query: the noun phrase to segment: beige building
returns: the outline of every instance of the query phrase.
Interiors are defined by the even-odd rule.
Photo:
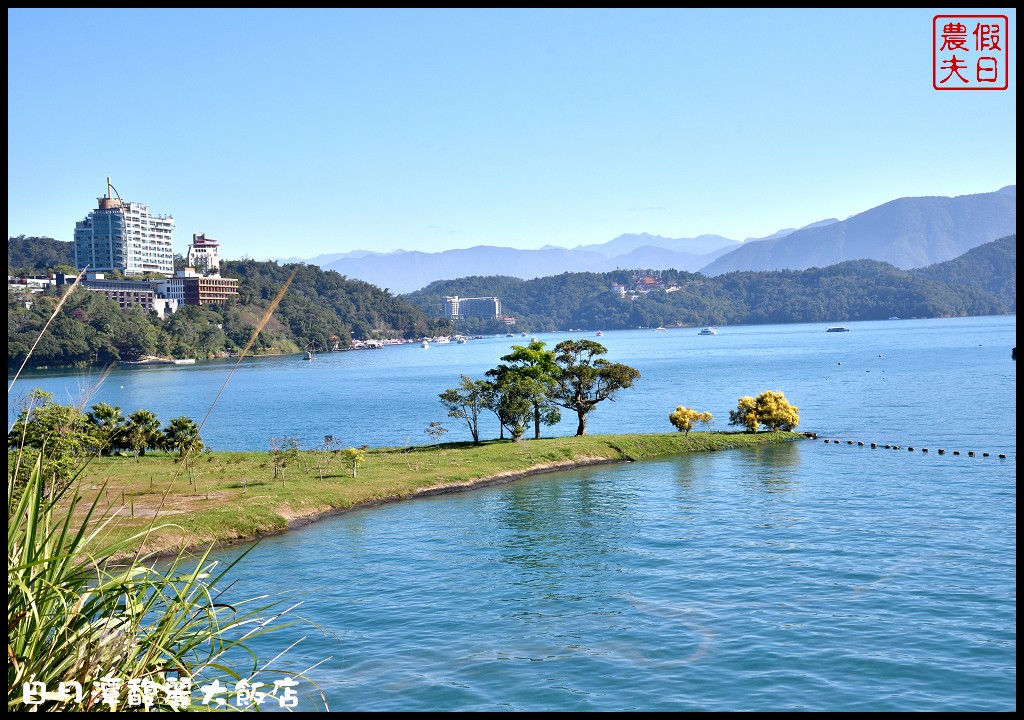
[[[206,237],[205,233],[194,233],[192,242],[189,246],[187,256],[188,266],[193,268],[200,274],[214,273],[219,271],[220,258],[218,241]]]

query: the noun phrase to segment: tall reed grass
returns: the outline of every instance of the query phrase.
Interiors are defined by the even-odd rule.
[[[157,521],[130,538],[107,541],[107,531],[117,523],[121,508],[101,509],[98,504],[102,493],[91,493],[95,500],[86,504],[81,479],[90,458],[85,458],[67,485],[46,484],[43,469],[46,445],[40,453],[27,454],[23,445],[8,457],[8,711],[176,711],[206,709],[259,709],[264,703],[293,710],[298,700],[293,687],[299,679],[310,682],[310,668],[299,672],[279,669],[261,661],[250,645],[254,638],[300,621],[293,613],[298,604],[285,607],[285,600],[263,596],[240,599],[229,598],[230,578],[246,554],[225,566],[210,557],[210,549],[195,555],[184,550],[167,559],[124,550],[143,546],[144,537],[169,526]],[[265,312],[246,350],[252,345],[291,283],[291,277]],[[55,308],[51,322],[78,281]],[[297,710],[329,709],[321,692],[322,706]],[[271,671],[278,680],[264,682]]]

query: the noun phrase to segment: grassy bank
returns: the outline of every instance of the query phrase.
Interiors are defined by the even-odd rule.
[[[799,432],[677,433],[606,435],[539,439],[519,442],[489,441],[477,445],[457,443],[400,448],[367,449],[353,476],[352,464],[343,462],[341,453],[302,451],[299,460],[274,477],[274,464],[268,452],[219,452],[202,454],[193,460],[190,473],[173,456],[112,457],[93,459],[82,478],[86,500],[98,494],[101,508],[118,511],[119,520],[110,527],[111,539],[126,538],[151,524],[173,524],[151,533],[144,550],[162,552],[236,542],[282,531],[325,515],[353,508],[506,482],[531,474],[606,462],[641,460],[688,452],[700,452],[803,439]]]

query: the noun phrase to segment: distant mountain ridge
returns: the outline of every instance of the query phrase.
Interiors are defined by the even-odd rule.
[[[582,245],[569,249],[549,245],[533,251],[483,245],[439,252],[397,251],[384,254],[365,250],[319,256],[310,260],[290,259],[282,262],[304,262],[376,285],[398,295],[413,292],[435,281],[499,274],[528,280],[571,272],[609,272],[620,268],[698,272],[711,276],[741,270],[799,270],[832,265],[849,260],[866,259],[883,261],[905,270],[931,265],[958,257],[972,248],[1016,232],[1016,185],[1010,185],[993,192],[951,197],[932,196],[900,198],[842,220],[830,218],[797,229],[785,228],[767,237],[741,242],[710,233],[691,238],[669,238],[645,233],[621,235],[606,243]]]
[[[624,254],[609,255],[594,249],[548,247],[536,250],[524,250],[483,245],[469,248],[430,253],[412,251],[387,254],[367,254],[361,257],[349,257],[335,260],[319,265],[325,270],[335,270],[341,275],[366,281],[397,294],[404,294],[423,287],[437,280],[479,275],[491,275],[498,271],[505,275],[527,279],[556,275],[566,272],[607,272],[624,267],[669,267],[694,271],[723,254],[732,251],[740,243],[722,238],[723,244],[713,250],[700,252],[711,245],[706,242],[697,246],[699,252],[644,245]],[[684,248],[690,239],[663,239],[667,243],[671,241]]]
[[[887,262],[903,270],[907,270],[953,259],[980,245],[1016,232],[1016,186],[1007,186],[995,192],[951,197],[921,197],[897,199],[839,222],[820,227],[805,228],[776,239],[749,242],[703,267],[701,273],[711,276],[739,270],[801,270],[813,267],[824,267],[848,260],[871,259]]]

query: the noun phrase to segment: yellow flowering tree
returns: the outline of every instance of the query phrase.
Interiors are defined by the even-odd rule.
[[[702,412],[681,406],[678,406],[675,411],[669,414],[669,420],[678,430],[687,434],[698,423],[702,423],[709,427],[713,420],[713,415],[708,412]]]
[[[772,431],[792,431],[799,422],[798,408],[789,403],[782,392],[776,391],[765,391],[756,397],[746,396],[739,398],[737,409],[730,411],[730,425],[743,425],[747,432],[757,432],[761,425]]]
[[[765,391],[756,398],[757,416],[761,423],[772,431],[792,431],[799,422],[798,408],[791,405],[787,400],[782,392],[774,391]]]

